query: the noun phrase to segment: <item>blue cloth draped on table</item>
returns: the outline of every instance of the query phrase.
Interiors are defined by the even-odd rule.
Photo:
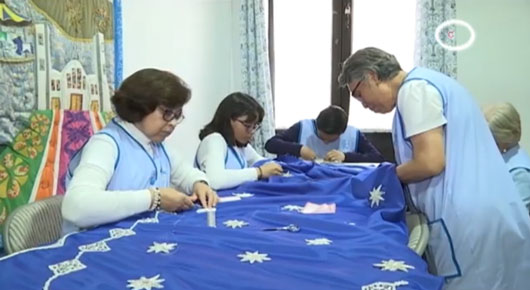
[[[54,244],[8,256],[0,260],[0,284],[3,289],[279,289],[441,289],[443,280],[428,273],[426,264],[420,257],[407,247],[408,237],[404,216],[405,203],[401,186],[392,164],[383,164],[377,167],[322,165],[285,157],[280,161],[288,175],[272,177],[266,181],[249,182],[233,189],[220,191],[219,196],[232,196],[239,194],[242,200],[219,203],[216,213],[216,228],[207,227],[207,213],[199,213],[194,209],[181,214],[147,213],[78,233],[67,235]],[[304,214],[299,211],[307,203],[336,203],[336,214]],[[291,225],[298,226],[300,231],[272,230]],[[389,288],[375,288],[376,285],[389,285]]]

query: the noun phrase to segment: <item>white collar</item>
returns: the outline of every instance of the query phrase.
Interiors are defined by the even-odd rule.
[[[149,148],[150,150],[150,145],[152,142],[149,138],[132,123],[119,119],[121,118],[116,118],[117,123],[120,125],[135,139],[145,148]]]

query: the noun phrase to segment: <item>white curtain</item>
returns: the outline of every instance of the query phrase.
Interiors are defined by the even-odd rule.
[[[268,46],[266,37],[267,33],[264,9],[263,4],[263,0],[241,0],[240,11],[240,51],[242,56],[241,61],[242,83],[243,92],[248,94],[255,98],[263,106],[265,113],[261,128],[256,132],[252,143],[257,152],[265,156],[270,156],[264,149],[265,142],[275,134],[274,114],[273,107],[269,61]]]
[[[417,31],[415,57],[415,64],[419,66],[425,67],[439,71],[455,78],[457,74],[457,56],[456,51],[450,51],[443,48],[437,43],[434,35],[437,27],[445,21],[456,18],[456,0],[417,0]],[[456,39],[454,26],[449,26],[441,31],[440,36],[443,43],[453,46],[456,44]]]

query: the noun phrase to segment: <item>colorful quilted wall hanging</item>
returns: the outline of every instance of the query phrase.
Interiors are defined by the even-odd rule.
[[[53,195],[64,193],[64,172],[71,157],[93,133],[102,128],[112,115],[110,99],[115,87],[121,80],[121,1],[109,0],[0,0],[0,228],[9,213],[21,205]]]

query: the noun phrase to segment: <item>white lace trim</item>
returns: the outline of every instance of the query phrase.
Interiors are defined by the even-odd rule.
[[[43,290],[48,290],[52,282],[59,277],[66,275],[72,272],[78,271],[86,268],[87,266],[80,262],[80,258],[84,253],[93,252],[106,252],[111,250],[107,243],[107,242],[124,237],[135,235],[136,233],[133,229],[140,223],[159,223],[158,217],[159,213],[157,210],[154,217],[141,219],[137,220],[130,228],[117,228],[109,230],[109,237],[94,243],[83,245],[78,247],[79,252],[74,259],[68,260],[52,265],[47,266],[53,271],[54,275],[48,279],[43,287]],[[54,244],[47,247],[51,248],[62,246],[67,235]]]
[[[390,282],[376,282],[366,285],[362,286],[361,290],[396,290],[398,286],[402,286],[410,284],[407,282],[409,281],[400,280],[402,281]]]

